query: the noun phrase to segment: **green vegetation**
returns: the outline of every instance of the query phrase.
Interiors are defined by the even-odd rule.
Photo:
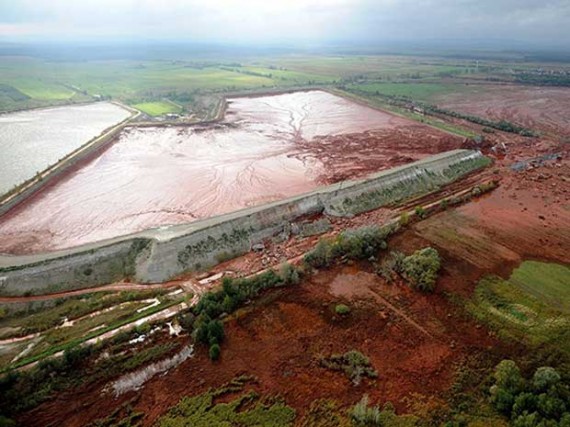
[[[529,381],[523,378],[518,367],[513,360],[503,360],[496,366],[494,374],[494,384],[490,389],[490,400],[498,411],[510,418],[514,427],[540,427],[557,426],[566,427],[570,426],[570,387],[562,381],[560,374],[554,369],[550,367],[539,367]]]
[[[564,278],[568,267],[526,261],[515,271],[508,281],[495,276],[488,276],[482,279],[477,286],[473,300],[468,302],[467,308],[476,318],[490,326],[503,339],[520,341],[545,353],[552,352],[556,349],[570,358],[570,315],[566,309],[569,303],[569,298],[566,287],[559,280]]]
[[[386,238],[396,230],[393,226],[369,226],[356,229],[345,230],[334,239],[320,239],[316,247],[305,255],[304,261],[309,267],[318,268],[326,267],[332,264],[336,260],[342,257],[353,259],[368,259],[375,257],[380,250],[387,249]]]
[[[509,280],[515,286],[549,305],[570,314],[570,268],[566,266],[558,264],[533,261],[525,261],[517,268],[513,272]]]
[[[192,326],[194,338],[199,342],[210,346],[209,354],[212,361],[220,357],[220,345],[224,338],[223,323],[218,319],[224,314],[230,314],[245,302],[257,296],[266,289],[298,283],[299,279],[299,273],[293,266],[286,264],[281,267],[281,276],[270,270],[250,278],[244,279],[232,279],[227,277],[222,280],[222,289],[204,294],[196,306],[191,310],[193,318],[182,321],[188,327]]]
[[[154,424],[158,427],[202,427],[224,427],[228,426],[253,427],[263,426],[282,427],[287,427],[292,425],[296,415],[294,410],[286,405],[281,399],[273,397],[262,397],[253,391],[246,392],[226,403],[215,403],[215,399],[241,392],[247,383],[253,380],[248,377],[240,377],[216,390],[212,390],[196,396],[182,398],[178,404],[173,407]]]
[[[153,345],[149,342],[144,348],[135,348],[127,342],[132,338],[140,336],[141,332],[136,330],[118,335],[107,345],[85,346],[70,348],[65,350],[63,357],[49,358],[43,360],[36,366],[30,369],[22,371],[8,371],[4,376],[0,377],[0,393],[3,397],[0,401],[0,413],[10,415],[31,409],[48,399],[55,393],[82,384],[97,382],[117,376],[159,359],[177,349],[177,345],[172,343]],[[99,352],[104,348],[110,357],[104,358],[97,358]]]
[[[24,313],[10,314],[0,318],[0,328],[15,329],[12,335],[4,335],[3,338],[15,336],[23,336],[52,329],[60,325],[64,318],[70,319],[79,319],[91,313],[122,304],[130,302],[135,303],[143,300],[157,297],[165,293],[161,290],[151,290],[153,291],[111,293],[106,292],[87,294],[81,296],[57,300],[54,307],[34,310],[29,310]]]
[[[351,310],[350,309],[347,305],[343,304],[337,304],[335,307],[335,313],[339,315],[345,315],[349,314]]]
[[[349,88],[355,88],[359,90],[374,94],[379,94],[392,96],[405,97],[425,101],[431,101],[440,96],[451,93],[460,93],[472,91],[470,87],[463,84],[450,84],[423,82],[408,82],[404,83],[384,82],[379,83],[367,83],[349,86]]]
[[[378,377],[378,373],[373,368],[368,358],[361,353],[355,350],[351,350],[343,354],[334,354],[327,358],[320,359],[320,365],[326,368],[337,371],[342,371],[352,382],[355,386],[360,384],[363,377],[366,377],[374,379]]]
[[[437,251],[430,247],[426,247],[417,251],[407,257],[403,253],[396,251],[392,251],[389,256],[384,258],[381,264],[377,268],[377,273],[385,279],[388,283],[392,283],[396,277],[400,276],[409,283],[412,288],[425,292],[433,292],[437,280],[438,272],[441,267],[441,260]]]
[[[40,347],[41,351],[37,351],[28,356],[13,363],[9,366],[5,366],[0,372],[5,372],[9,369],[14,369],[49,357],[61,352],[70,351],[78,347],[82,346],[85,342],[125,325],[129,324],[180,303],[183,300],[178,299],[174,300],[168,300],[164,301],[159,304],[141,312],[130,312],[124,316],[122,316],[110,323],[102,325],[103,327],[88,330],[78,336],[68,334],[65,330],[57,329],[50,331],[61,337],[47,347]]]
[[[168,113],[180,113],[182,110],[182,108],[170,101],[154,101],[152,102],[145,102],[132,105],[135,108],[149,115],[154,116],[160,116],[164,115]]]
[[[367,426],[390,427],[412,427],[417,425],[418,419],[417,417],[411,415],[401,416],[396,415],[393,405],[390,402],[386,403],[382,409],[378,406],[369,406],[368,396],[364,395],[362,399],[351,409],[350,414],[351,418],[356,426]]]
[[[416,208],[415,206],[414,212],[417,217],[421,219],[424,219],[427,215],[425,209],[421,206],[417,206]]]
[[[435,288],[438,272],[441,266],[441,261],[437,250],[429,247],[416,251],[412,255],[405,257],[402,261],[402,276],[407,279],[410,285],[414,288],[424,292],[432,292]]]

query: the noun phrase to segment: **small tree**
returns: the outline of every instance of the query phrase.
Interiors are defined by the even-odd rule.
[[[300,282],[300,278],[299,273],[296,267],[295,267],[289,263],[282,263],[280,270],[280,275],[282,279],[285,284],[291,284],[295,285]]]
[[[209,349],[209,356],[211,360],[215,361],[219,359],[221,351],[219,344],[215,343],[216,344],[212,344]]]
[[[547,392],[549,388],[556,385],[560,382],[561,378],[559,373],[555,369],[551,367],[539,367],[536,371],[533,377],[532,381],[533,387],[537,393]]]
[[[411,286],[425,292],[431,292],[434,290],[438,272],[441,266],[441,261],[438,253],[435,249],[428,247],[417,251],[402,260],[402,272],[405,277],[410,283]]]

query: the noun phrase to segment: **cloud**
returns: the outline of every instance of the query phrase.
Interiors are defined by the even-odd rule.
[[[20,37],[63,38],[137,37],[159,39],[176,39],[198,41],[271,42],[287,41],[318,42],[349,40],[375,42],[398,39],[411,40],[431,38],[449,39],[492,38],[551,41],[570,39],[570,2],[566,0],[249,0],[82,0],[52,0],[48,1],[26,0],[0,0],[0,38],[7,39]]]

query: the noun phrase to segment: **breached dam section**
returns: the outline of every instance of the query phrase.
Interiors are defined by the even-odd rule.
[[[122,121],[131,115],[129,111],[109,102],[101,102],[92,104],[38,109],[0,115],[0,150],[2,154],[0,158],[0,195],[4,194],[26,181],[55,163],[93,138],[99,135],[106,129]]]
[[[348,179],[361,178],[370,174],[461,146],[461,139],[418,123],[361,105],[323,91],[312,90],[278,95],[229,99],[224,120],[214,124],[187,126],[127,127],[96,156],[73,168],[0,217],[0,252],[21,255],[63,249],[125,235],[160,226],[187,223],[249,207],[257,206],[308,192],[321,186]]]
[[[347,181],[323,187],[302,195],[186,224],[144,231],[132,235],[51,253],[21,256],[0,256],[0,296],[18,296],[83,288],[128,278],[145,283],[166,281],[184,272],[203,269],[215,265],[221,259],[240,255],[250,250],[252,245],[283,232],[295,219],[309,214],[352,215],[433,191],[487,165],[490,161],[479,152],[468,150],[453,150],[405,165],[377,173],[361,180]]]

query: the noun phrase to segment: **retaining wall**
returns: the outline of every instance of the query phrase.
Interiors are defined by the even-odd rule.
[[[0,256],[0,296],[15,296],[83,288],[111,282],[127,277],[145,283],[166,281],[186,271],[205,269],[225,260],[249,251],[252,245],[265,239],[287,231],[291,223],[301,216],[323,212],[330,215],[349,216],[432,191],[488,164],[490,160],[475,151],[465,150],[455,150],[437,155],[413,163],[378,173],[362,180],[346,181],[321,188],[309,193],[261,206],[250,208],[187,224],[159,228],[66,250],[43,254],[24,256]]]

